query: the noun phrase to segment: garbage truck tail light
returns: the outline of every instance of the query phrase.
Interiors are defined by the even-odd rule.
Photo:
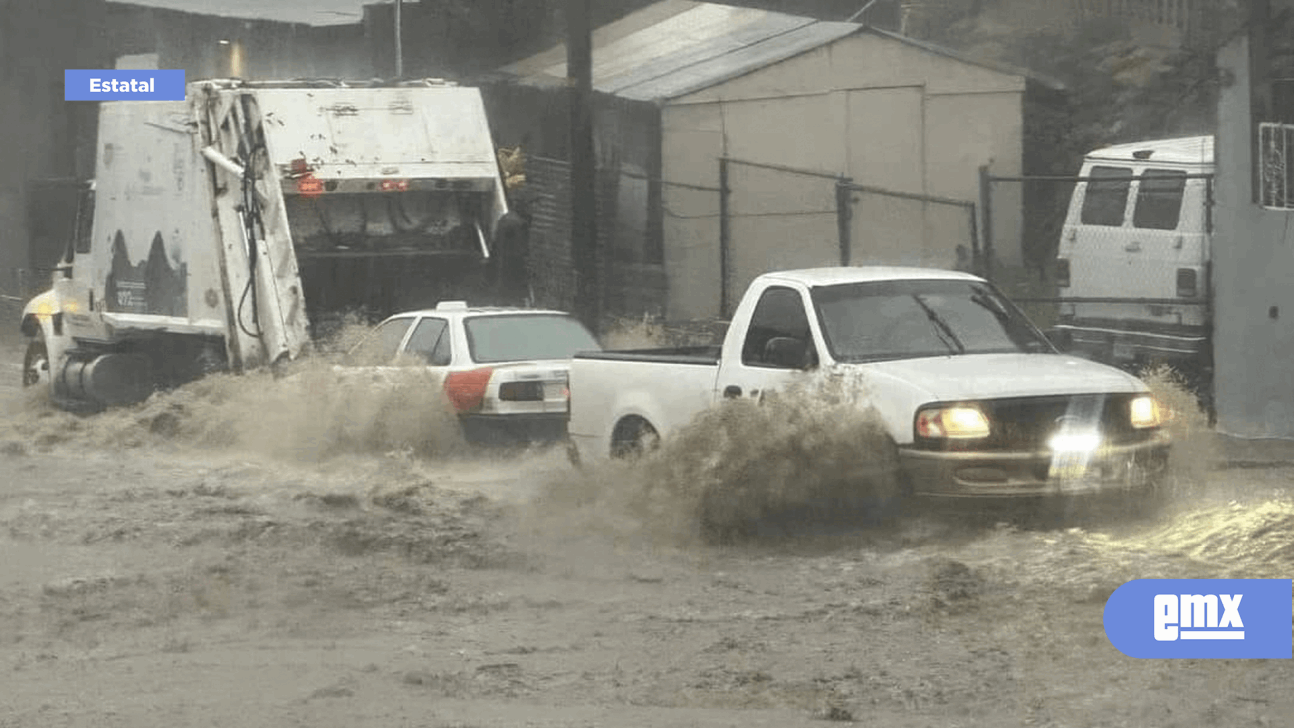
[[[307,177],[297,181],[297,188],[298,192],[304,195],[316,195],[321,194],[324,190],[324,181],[317,178]]]

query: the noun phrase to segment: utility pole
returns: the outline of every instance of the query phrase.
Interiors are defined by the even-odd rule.
[[[394,15],[394,38],[395,60],[395,75],[397,79],[403,78],[402,32],[402,0],[395,0]]]
[[[600,264],[596,212],[596,166],[593,121],[591,0],[565,0],[568,83],[570,98],[570,165],[572,258],[576,280],[574,307],[578,317],[595,333],[600,329],[601,307]]]

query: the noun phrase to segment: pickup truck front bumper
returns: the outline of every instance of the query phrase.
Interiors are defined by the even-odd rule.
[[[1109,445],[1087,453],[937,451],[899,448],[900,469],[913,495],[943,498],[1016,498],[1081,495],[1155,488],[1166,470],[1170,443],[1166,433],[1160,432],[1147,441],[1130,444]]]

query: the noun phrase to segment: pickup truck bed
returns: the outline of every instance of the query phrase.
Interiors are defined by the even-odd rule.
[[[632,438],[639,424],[649,424],[656,432],[669,431],[686,423],[687,418],[711,405],[719,372],[720,346],[624,350],[579,353],[572,359],[570,382],[580,382],[578,393],[572,386],[571,401],[606,403],[584,409],[590,415],[568,422],[570,436],[591,441],[607,435],[611,440]],[[671,386],[654,391],[637,388],[640,382],[669,381]]]
[[[717,345],[707,346],[640,349],[617,350],[579,353],[575,358],[621,361],[644,362],[708,366],[718,366],[722,348]]]

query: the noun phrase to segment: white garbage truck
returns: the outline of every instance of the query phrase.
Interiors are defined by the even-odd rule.
[[[480,90],[429,79],[391,83],[199,81],[188,85],[182,101],[113,101],[100,104],[95,177],[83,185],[73,236],[46,292],[34,297],[22,311],[21,330],[28,340],[22,375],[26,385],[48,385],[54,402],[65,409],[94,410],[141,401],[154,392],[215,371],[242,371],[298,357],[330,318],[361,310],[376,318],[446,299],[481,299],[490,286],[488,262],[498,237],[514,229]]]

